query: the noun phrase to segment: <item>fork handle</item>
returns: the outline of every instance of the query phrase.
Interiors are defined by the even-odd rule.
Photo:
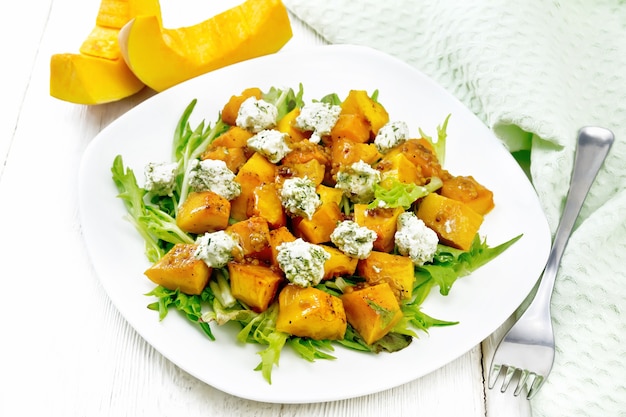
[[[550,253],[534,299],[529,309],[534,305],[549,305],[557,273],[561,259],[572,231],[588,192],[598,173],[614,141],[614,135],[610,130],[600,127],[589,127],[582,127],[578,133],[577,144],[571,181],[563,213],[556,231]]]

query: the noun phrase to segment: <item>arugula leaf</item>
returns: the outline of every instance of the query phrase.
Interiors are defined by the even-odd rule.
[[[304,105],[303,98],[303,87],[300,82],[298,91],[296,94],[293,89],[279,89],[272,86],[268,92],[263,93],[262,98],[266,101],[275,105],[278,110],[278,115],[277,120],[280,120],[287,114],[296,107],[301,107]]]
[[[469,274],[490,261],[499,255],[521,238],[521,234],[501,244],[494,247],[489,247],[484,239],[482,241],[477,233],[469,251],[464,251],[443,245],[438,245],[438,249],[432,263],[419,266],[415,269],[421,274],[428,274],[435,284],[439,286],[441,295],[447,295],[457,279]]]
[[[202,309],[203,297],[199,295],[190,295],[183,293],[178,290],[170,290],[158,285],[151,291],[145,295],[157,297],[157,301],[148,305],[148,308],[159,312],[160,320],[163,320],[167,315],[170,307],[173,306],[185,316],[191,322],[198,325],[210,340],[216,340],[208,323],[201,320],[202,314]]]
[[[113,180],[119,192],[118,197],[124,201],[128,214],[128,218],[143,238],[146,244],[146,256],[150,261],[155,262],[163,256],[170,245],[164,244],[165,241],[170,244],[181,243],[193,243],[193,239],[178,227],[174,218],[157,206],[150,203],[145,203],[146,190],[138,186],[133,170],[125,167],[121,155],[116,155],[111,169]]]
[[[328,360],[336,359],[335,357],[325,352],[326,351],[335,351],[330,340],[315,340],[307,338],[295,337],[289,337],[287,342],[302,358],[310,362],[312,362],[318,359],[330,359]]]
[[[437,125],[437,141],[433,141],[432,137],[425,134],[421,128],[419,128],[419,132],[422,137],[430,142],[434,149],[437,158],[442,166],[445,160],[445,155],[447,132],[447,127],[449,119],[452,114],[448,114],[444,121],[442,125]]]

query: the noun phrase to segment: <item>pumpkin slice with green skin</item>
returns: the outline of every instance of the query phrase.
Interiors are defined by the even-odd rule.
[[[248,0],[241,4],[216,15],[195,25],[173,29],[163,27],[158,16],[138,16],[123,27],[118,36],[123,57],[133,72],[141,81],[154,90],[159,92],[197,76],[228,65],[252,58],[274,53],[281,49],[292,37],[292,30],[287,10],[280,0]]]
[[[156,15],[160,21],[160,8],[158,0],[102,0],[96,20],[96,24],[81,46],[78,53],[61,53],[52,55],[50,62],[50,95],[58,99],[79,104],[93,105],[117,101],[135,94],[146,86],[132,72],[124,61],[119,48],[118,35],[122,26],[135,16],[145,14]]]

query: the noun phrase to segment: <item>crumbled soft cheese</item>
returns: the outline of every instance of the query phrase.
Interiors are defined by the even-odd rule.
[[[228,200],[232,200],[241,193],[241,185],[235,181],[235,175],[227,166],[225,162],[220,160],[207,159],[202,161],[196,160],[191,160],[189,167],[189,185],[195,191],[211,191],[219,195]]]
[[[194,256],[198,259],[203,260],[209,267],[216,268],[220,268],[226,265],[233,257],[235,251],[241,251],[239,244],[232,236],[224,231],[216,231],[218,232],[206,233],[198,237],[196,241],[197,247]]]
[[[409,136],[409,129],[407,124],[403,121],[391,121],[380,128],[374,140],[374,143],[379,151],[384,154],[393,148],[401,144],[407,140]]]
[[[244,100],[240,106],[236,120],[236,125],[241,128],[255,133],[265,129],[269,129],[275,127],[277,122],[278,112],[277,107],[273,104],[261,99],[259,100],[254,97],[250,97]]]
[[[311,244],[299,238],[292,242],[287,242],[280,244],[277,248],[278,252],[277,256],[277,260],[280,267],[289,281],[294,284],[303,287],[318,285],[324,275],[324,265],[326,261],[331,255],[319,245]]]
[[[171,196],[175,187],[176,181],[176,172],[178,168],[178,163],[159,163],[151,162],[146,165],[144,170],[145,180],[144,188],[149,192],[156,195],[164,196],[168,195]]]
[[[294,177],[285,180],[283,184],[280,196],[282,204],[286,211],[291,214],[305,217],[310,219],[317,209],[321,204],[321,200],[316,191],[316,187],[314,182],[307,178]]]
[[[336,183],[335,187],[343,190],[344,194],[350,198],[354,203],[366,203],[370,201],[374,198],[373,186],[381,181],[381,175],[379,171],[373,168],[362,160],[352,164],[338,172],[336,178]]]
[[[405,212],[400,214],[397,220],[397,230],[395,234],[395,243],[400,254],[410,257],[415,265],[422,265],[427,262],[432,261],[437,249],[438,241],[438,236],[434,231],[426,226],[424,222],[411,212]]]
[[[341,112],[340,106],[322,102],[312,102],[304,105],[295,120],[295,126],[304,131],[313,131],[309,140],[315,143],[319,143],[322,136],[329,135],[337,121]]]
[[[340,222],[331,234],[330,239],[342,252],[354,258],[363,259],[367,258],[373,249],[373,244],[377,237],[376,233],[367,227],[359,226],[356,222],[349,220],[345,220]]]
[[[286,141],[288,134],[279,131],[274,129],[267,129],[259,132],[249,139],[247,141],[247,146],[253,150],[263,155],[271,162],[275,164],[284,158],[291,150]]]

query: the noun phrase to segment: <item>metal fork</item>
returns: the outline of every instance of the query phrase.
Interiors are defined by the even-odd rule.
[[[588,192],[614,141],[614,135],[610,130],[599,127],[584,127],[579,130],[571,181],[563,213],[556,231],[549,256],[535,295],[531,303],[522,315],[500,342],[491,361],[488,386],[492,389],[500,375],[504,376],[500,392],[505,392],[513,379],[517,376],[518,380],[514,393],[517,397],[526,387],[529,400],[538,392],[551,371],[555,355],[555,344],[550,311],[551,296],[560,262],[574,225]]]

